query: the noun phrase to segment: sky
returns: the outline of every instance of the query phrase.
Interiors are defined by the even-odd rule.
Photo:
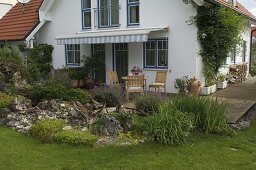
[[[256,0],[238,0],[238,2],[239,2],[243,5],[256,16]],[[5,3],[9,3],[14,4],[18,1],[16,0],[0,0],[0,2]]]
[[[256,0],[238,0],[238,2],[239,2],[243,5],[256,16]]]

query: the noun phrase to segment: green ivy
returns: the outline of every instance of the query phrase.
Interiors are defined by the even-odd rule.
[[[209,8],[203,7],[198,7],[198,12],[195,18],[195,22],[198,28],[198,37],[201,43],[202,47],[200,54],[202,57],[204,65],[204,72],[206,80],[206,83],[211,84],[217,73],[219,68],[225,61],[233,47],[241,42],[241,33],[243,32],[246,21],[247,21],[245,17],[240,15],[236,12],[229,8],[228,8],[214,4]]]

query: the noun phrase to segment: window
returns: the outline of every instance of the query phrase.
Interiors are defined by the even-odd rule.
[[[66,65],[80,65],[80,45],[67,45],[65,46],[66,56]]]
[[[168,64],[168,39],[163,39],[161,40],[149,40],[149,41],[144,43],[144,67],[147,68],[167,68]]]
[[[236,46],[232,49],[231,56],[231,63],[236,63],[236,51],[237,53],[236,49],[237,51]]]
[[[139,7],[140,9],[140,4],[139,0],[127,0],[127,7],[128,15],[127,19],[128,21],[128,26],[130,26],[139,25],[140,23],[140,12]]]
[[[246,62],[246,57],[247,45],[246,41],[243,41],[243,51],[242,58],[242,62]]]
[[[91,0],[82,0],[82,28],[85,29],[90,29],[91,27]]]
[[[119,11],[120,9],[119,4],[119,0],[99,0],[98,3],[98,16],[99,24],[98,22],[99,27],[112,27],[119,26]]]

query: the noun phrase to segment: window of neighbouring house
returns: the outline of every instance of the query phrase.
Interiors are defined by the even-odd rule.
[[[168,64],[168,39],[158,39],[156,40],[149,40],[149,41],[144,43],[144,67],[147,68],[167,68]]]
[[[91,0],[82,0],[82,25],[83,29],[90,29],[91,27]]]
[[[140,23],[140,4],[139,0],[127,0],[127,5],[128,15],[127,20],[128,18],[128,26],[139,25]]]
[[[236,46],[232,49],[231,54],[231,63],[236,63],[236,54],[237,52],[236,49],[237,51]]]
[[[246,41],[243,41],[243,51],[242,58],[242,62],[246,62],[246,57],[247,45]]]
[[[66,60],[66,65],[80,65],[80,45],[78,44],[74,45],[67,45],[65,46]]]

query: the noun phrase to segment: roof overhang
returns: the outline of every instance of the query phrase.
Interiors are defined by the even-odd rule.
[[[58,45],[75,44],[91,44],[112,43],[119,43],[140,42],[144,42],[148,41],[148,37],[151,32],[154,32],[168,30],[168,27],[161,27],[157,28],[138,29],[120,30],[112,30],[98,31],[78,32],[76,35],[72,36],[64,36],[56,37],[57,43]]]

